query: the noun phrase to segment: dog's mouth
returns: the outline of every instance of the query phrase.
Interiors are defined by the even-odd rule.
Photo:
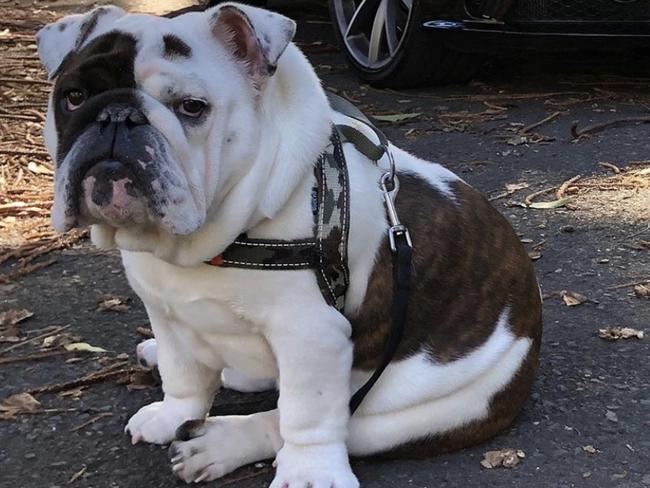
[[[79,213],[81,218],[89,223],[101,222],[117,227],[132,225],[138,225],[146,223],[149,217],[148,207],[143,189],[138,187],[136,173],[126,164],[118,160],[108,159],[88,165],[85,171],[81,175],[78,193],[79,197]]]

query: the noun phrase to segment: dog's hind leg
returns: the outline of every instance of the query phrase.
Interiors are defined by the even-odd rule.
[[[252,378],[232,368],[225,368],[221,374],[222,386],[236,391],[248,393],[249,392],[259,392],[272,390],[277,387],[275,379],[260,379]],[[155,338],[151,338],[139,343],[136,348],[136,354],[138,362],[142,365],[146,367],[154,368],[158,366],[157,348],[157,343]]]
[[[351,417],[348,427],[347,447],[352,456],[365,456],[383,454],[394,456],[419,457],[462,448],[481,442],[499,433],[511,423],[528,394],[537,364],[537,348],[530,349],[529,341],[521,340],[513,343],[498,361],[490,368],[462,387],[442,396],[422,400],[409,405],[392,406],[376,404],[372,399]],[[177,440],[170,448],[173,472],[186,482],[214,480],[244,465],[274,457],[283,444],[279,429],[278,410],[244,416],[212,417],[205,422],[195,421],[186,422],[177,430]],[[395,385],[390,385],[387,393],[396,389]]]
[[[139,363],[144,366],[152,368],[158,366],[157,349],[157,344],[156,339],[152,338],[141,342],[137,345],[136,350],[136,356]]]
[[[176,432],[177,440],[170,445],[169,452],[173,471],[178,478],[188,483],[213,480],[223,476],[244,465],[274,457],[283,443],[279,430],[278,410],[243,416],[210,417],[205,421],[187,421]]]
[[[276,389],[276,379],[262,379],[252,378],[245,374],[237,370],[230,368],[225,368],[221,374],[223,385],[223,387],[237,391],[246,393],[259,392]]]

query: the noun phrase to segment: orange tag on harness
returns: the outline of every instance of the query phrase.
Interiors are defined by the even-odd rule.
[[[211,265],[215,266],[219,266],[223,265],[224,261],[222,256],[221,254],[212,258],[209,262]]]

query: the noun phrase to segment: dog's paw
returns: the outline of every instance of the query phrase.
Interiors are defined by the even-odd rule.
[[[350,465],[345,444],[325,445],[298,446],[285,443],[277,456],[277,473],[269,488],[359,488],[359,483],[352,471]]]
[[[136,354],[138,362],[143,366],[152,368],[157,366],[157,348],[156,339],[148,339],[139,343],[136,348]]]
[[[229,368],[225,368],[221,374],[223,386],[230,389],[241,392],[260,392],[276,389],[276,381],[273,379],[254,379],[236,370]]]
[[[157,444],[166,444],[172,441],[179,426],[188,420],[204,417],[204,413],[200,413],[202,409],[196,407],[195,402],[178,400],[172,401],[164,400],[166,401],[152,403],[143,407],[135,414],[131,418],[125,428],[125,432],[131,435],[132,445],[142,441]]]
[[[180,479],[188,483],[215,480],[233,471],[239,467],[268,457],[259,452],[259,445],[256,441],[257,433],[250,430],[252,426],[245,417],[216,417],[209,418],[205,421],[188,421],[179,427],[176,434],[177,440],[172,443],[169,450],[172,471]]]

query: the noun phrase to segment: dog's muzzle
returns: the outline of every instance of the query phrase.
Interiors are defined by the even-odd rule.
[[[138,143],[143,144],[141,132],[146,131],[147,119],[138,109],[121,104],[113,104],[104,108],[97,117],[101,139],[100,146],[111,143],[110,156],[104,160],[101,153],[82,169],[82,180],[80,190],[80,212],[96,219],[118,226],[127,223],[139,224],[145,222],[147,217],[147,208],[144,195],[144,189],[138,180],[142,179],[133,163],[147,165],[146,161],[152,157],[152,148],[140,158],[132,153],[138,152]]]
[[[177,169],[164,138],[157,129],[150,125],[145,115],[130,103],[112,102],[99,110],[76,140],[57,168],[56,191],[53,219],[55,227],[59,230],[65,230],[77,226],[98,223],[102,223],[117,227],[130,226],[157,222],[178,233],[186,233],[196,227],[194,223],[186,229],[176,214],[181,213],[187,214],[185,207],[189,206],[187,187]]]

